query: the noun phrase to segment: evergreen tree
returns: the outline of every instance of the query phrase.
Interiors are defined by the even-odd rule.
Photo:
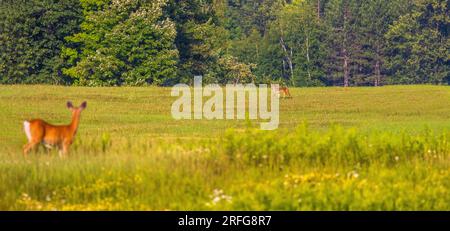
[[[386,38],[390,41],[389,61],[388,65],[392,75],[391,82],[394,83],[408,84],[431,83],[436,84],[449,83],[450,79],[450,47],[449,30],[450,26],[449,11],[449,2],[444,0],[418,0],[414,2],[414,9],[409,13],[402,16],[394,24],[387,33]]]
[[[0,3],[0,83],[6,83],[10,84],[21,83],[45,83],[60,84],[69,83],[70,79],[65,79],[60,71],[61,67],[64,65],[64,61],[60,57],[60,51],[65,42],[63,38],[79,30],[79,24],[82,18],[81,11],[81,7],[78,0],[44,0],[18,1],[2,0]]]
[[[361,18],[360,11],[360,6],[361,2],[356,0],[330,0],[327,6],[325,14],[325,19],[328,27],[326,44],[328,48],[328,60],[326,68],[329,78],[329,84],[335,84],[347,87],[353,84],[358,84],[358,80],[361,76],[362,66],[364,61],[362,58],[361,29],[358,22]]]
[[[294,86],[312,86],[333,85],[350,86],[394,84],[447,84],[450,80],[449,2],[443,0],[236,0],[19,0],[1,0],[0,5],[0,84],[29,83],[71,84],[92,86],[129,85],[171,85],[182,82],[191,83],[194,75],[203,75],[205,82],[220,83],[256,82],[261,83],[277,82]]]
[[[368,0],[361,3],[361,18],[359,21],[362,34],[363,58],[365,61],[362,67],[363,72],[361,82],[364,84],[378,86],[385,82],[383,77],[387,74],[384,65],[386,63],[388,48],[388,42],[384,37],[388,30],[390,25],[402,15],[402,14],[410,9],[411,5],[410,1],[406,0],[399,0],[395,1],[387,0]]]
[[[215,25],[213,9],[211,7],[211,1],[191,0],[169,0],[167,5],[164,10],[167,16],[169,16],[176,26],[177,35],[174,43],[179,51],[179,62],[177,66],[178,67],[180,76],[172,81],[173,83],[180,82],[191,82],[191,81],[195,75],[203,75],[206,71],[213,58],[211,54],[213,47],[205,47],[204,44],[206,38],[214,36]],[[201,53],[202,49],[198,48],[204,45],[203,53]]]
[[[225,14],[226,27],[231,33],[233,38],[241,38],[249,35],[254,30],[258,31],[261,35],[265,34],[271,21],[276,20],[276,14],[283,5],[287,2],[291,2],[292,1],[280,0],[227,0],[227,10]]]

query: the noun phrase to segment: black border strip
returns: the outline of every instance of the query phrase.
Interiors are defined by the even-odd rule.
[[[236,211],[222,212],[213,212],[209,211],[197,212],[181,212],[176,212],[0,212],[0,226],[9,225],[16,228],[20,226],[42,227],[60,227],[81,228],[85,227],[118,228],[143,227],[154,228],[158,227],[164,230],[283,230],[290,230],[303,227],[320,228],[318,227],[347,228],[355,227],[364,228],[379,228],[390,227],[394,225],[417,228],[418,226],[423,225],[429,229],[432,224],[444,226],[450,225],[450,212],[251,212],[240,212]],[[212,218],[213,223],[209,229],[202,226],[179,226],[180,218]],[[246,215],[247,222],[252,216],[272,216],[269,225],[254,226],[250,225],[245,225],[242,221]],[[237,225],[223,226],[224,216],[228,217],[232,216],[236,217],[241,216],[241,222]]]

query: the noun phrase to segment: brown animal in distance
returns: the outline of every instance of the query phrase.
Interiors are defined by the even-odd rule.
[[[289,88],[285,86],[280,86],[279,88],[280,96],[282,96],[284,98],[292,98],[291,94],[290,93]]]
[[[70,100],[67,104],[67,108],[71,111],[72,115],[72,122],[68,125],[53,125],[48,123],[41,119],[36,119],[28,121],[24,121],[24,130],[28,139],[28,143],[24,146],[23,151],[25,156],[32,150],[37,148],[40,143],[44,144],[47,148],[58,147],[60,156],[63,156],[67,154],[69,148],[73,142],[75,136],[79,125],[81,112],[87,107],[87,102],[83,102],[79,107],[74,107]]]

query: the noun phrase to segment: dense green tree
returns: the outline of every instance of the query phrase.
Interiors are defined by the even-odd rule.
[[[252,65],[241,62],[229,52],[230,46],[230,33],[222,24],[223,15],[226,8],[224,2],[220,0],[170,0],[165,10],[172,20],[176,23],[177,35],[175,42],[176,46],[180,52],[180,58],[177,66],[179,70],[179,76],[167,82],[167,84],[172,84],[180,82],[192,83],[193,77],[197,75],[204,75],[204,82],[211,82],[224,83],[240,81],[244,79],[253,79],[251,73]]]
[[[70,83],[70,80],[64,78],[60,70],[65,65],[64,61],[60,57],[61,46],[63,46],[65,37],[79,30],[79,25],[82,19],[81,8],[78,0],[44,0],[18,1],[2,0],[0,3],[0,83],[46,83],[59,84]]]
[[[325,17],[327,28],[327,38],[326,45],[328,48],[328,58],[326,68],[329,84],[333,84],[347,86],[358,84],[357,80],[360,78],[361,70],[364,60],[362,56],[361,32],[361,28],[357,21],[361,19],[360,5],[362,1],[352,0],[330,0],[326,7]]]
[[[128,85],[172,85],[178,83],[191,83],[195,75],[203,75],[205,82],[222,84],[244,82],[268,83],[273,82],[295,86],[350,86],[394,84],[450,83],[449,2],[444,0],[221,0],[20,0],[0,0],[0,84],[27,83],[71,84],[93,86]]]
[[[268,28],[270,22],[276,19],[276,14],[279,10],[285,3],[291,1],[281,0],[227,0],[227,9],[225,15],[225,26],[231,33],[233,38],[241,38],[250,34],[253,30],[257,30],[261,35],[264,35]]]
[[[236,1],[229,4],[241,5],[243,8],[260,7],[260,4],[265,5],[262,9],[256,10],[251,14],[242,12],[236,17],[243,32],[233,40],[232,53],[237,56],[244,62],[257,64],[254,72],[260,82],[270,82],[274,81],[286,84],[300,86],[315,86],[323,84],[320,78],[324,77],[322,66],[324,51],[319,37],[323,37],[322,31],[322,27],[319,15],[323,13],[322,6],[320,1],[304,0],[296,0],[294,1],[272,1],[268,4],[263,1],[251,4],[251,1]],[[257,23],[256,18],[264,18],[260,21],[265,23]],[[231,12],[238,10],[232,6]],[[250,20],[241,20],[246,17]],[[228,20],[233,20],[233,16]],[[242,21],[249,24],[243,24]]]
[[[215,62],[214,51],[218,48],[214,45],[218,43],[210,40],[208,45],[205,44],[207,38],[213,39],[214,36],[222,36],[218,32],[215,21],[213,8],[211,8],[212,0],[169,0],[167,5],[164,9],[166,14],[170,17],[175,24],[177,33],[175,41],[175,45],[179,51],[179,61],[177,65],[179,72],[179,76],[171,81],[172,83],[183,82],[191,82],[194,75],[203,75],[207,71],[209,64]],[[214,40],[220,40],[221,38],[214,37]]]
[[[361,78],[359,80],[359,84],[379,86],[386,82],[385,78],[387,70],[386,70],[385,65],[389,48],[387,39],[384,36],[389,29],[389,26],[403,14],[411,9],[411,2],[408,0],[398,0],[394,1],[390,0],[368,0],[366,1],[362,1],[360,9],[361,13],[361,16],[358,22],[361,33],[361,43],[363,51],[362,55],[362,59],[365,62],[361,62],[360,73]]]
[[[273,43],[266,38],[270,22],[276,19],[276,15],[281,7],[285,4],[285,0],[260,0],[256,1],[242,0],[216,0],[220,3],[219,20],[224,27],[229,31],[230,47],[228,51],[240,61],[249,65],[255,75],[255,81],[260,82],[267,82],[273,79],[281,78],[281,65],[276,65],[281,61],[281,57],[277,56],[277,50],[273,50]],[[269,57],[270,53],[274,55],[272,61]]]
[[[174,45],[176,32],[174,23],[162,15],[166,1],[162,0],[141,0],[137,1],[117,0],[81,0],[84,11],[84,21],[81,26],[82,31],[67,38],[72,44],[64,49],[62,56],[75,66],[64,70],[64,73],[70,76],[74,79],[75,84],[92,86],[105,85],[129,85],[162,84],[166,78],[173,78],[178,73],[175,66],[179,54]]]
[[[271,23],[270,27],[271,33],[268,35],[274,37],[273,40],[278,42],[276,44],[282,55],[283,70],[285,82],[289,83],[295,86],[317,86],[322,84],[321,78],[326,74],[323,71],[323,61],[325,57],[324,48],[320,37],[324,37],[323,26],[317,14],[315,1],[299,0],[294,0],[293,2],[284,6],[277,15],[277,19]]]
[[[449,30],[450,26],[449,9],[449,2],[444,0],[418,0],[414,2],[414,9],[410,12],[402,16],[393,25],[387,33],[386,36],[390,43],[389,58],[389,67],[392,75],[391,79],[392,83],[410,84],[431,83],[438,84],[450,81],[450,45]]]

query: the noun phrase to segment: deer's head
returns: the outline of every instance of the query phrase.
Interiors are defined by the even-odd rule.
[[[71,101],[68,101],[67,103],[67,107],[70,111],[71,109],[72,115],[78,115],[87,107],[87,103],[86,101],[82,103],[79,107],[74,107]]]

